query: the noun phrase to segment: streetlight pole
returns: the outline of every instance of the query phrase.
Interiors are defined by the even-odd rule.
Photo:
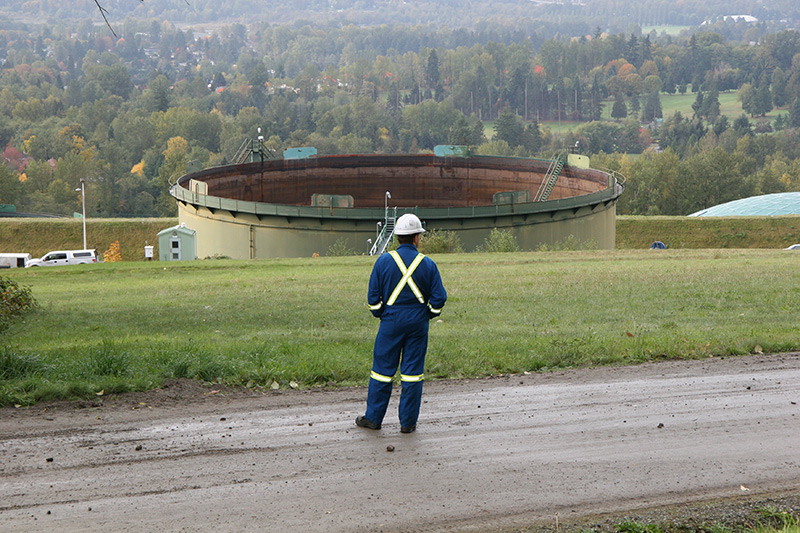
[[[78,189],[74,189],[81,192],[82,202],[82,215],[83,237],[83,249],[87,249],[86,224],[85,198],[85,178],[80,178],[81,187]]]

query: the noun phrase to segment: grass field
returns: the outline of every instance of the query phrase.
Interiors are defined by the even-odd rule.
[[[660,97],[662,106],[663,117],[667,117],[672,115],[676,112],[680,112],[684,117],[691,117],[693,113],[692,105],[697,97],[696,93],[690,91],[684,94],[671,94],[661,93]],[[732,121],[740,116],[743,111],[740,103],[737,99],[737,93],[733,91],[719,93],[720,109],[721,114],[728,116],[729,120]],[[603,118],[607,120],[611,120],[611,109],[613,105],[613,100],[609,100],[604,105]]]
[[[682,95],[678,93],[672,95],[661,92],[662,113],[665,118],[679,112],[685,117],[692,117],[693,113],[692,105],[697,97],[696,93],[688,92]],[[743,112],[740,101],[738,101],[736,91],[721,92],[719,96],[721,114],[728,116],[731,122],[740,116]],[[583,122],[565,121],[543,121],[541,125],[543,129],[547,128],[556,134],[562,135],[580,126]],[[603,102],[603,108],[602,119],[612,121],[611,112],[613,104],[613,99]],[[774,110],[766,115],[767,119],[774,120],[780,112],[786,114],[787,110]],[[494,129],[487,129],[487,137],[494,134]],[[750,122],[756,122],[752,118]]]
[[[154,388],[171,378],[187,377],[253,387],[300,387],[366,384],[371,362],[372,346],[378,323],[365,309],[366,285],[373,258],[357,257],[249,261],[215,260],[178,263],[130,262],[30,270],[10,270],[3,274],[32,289],[42,308],[14,323],[0,339],[0,404],[27,404],[46,399],[92,397],[96,394]],[[626,364],[668,358],[695,358],[800,349],[796,318],[800,312],[798,255],[778,250],[643,250],[639,251],[541,252],[506,254],[457,254],[436,256],[450,297],[441,321],[432,324],[427,379],[469,377],[584,366]]]
[[[696,27],[695,26],[677,25],[645,25],[647,26],[642,26],[641,30],[643,35],[649,34],[652,31],[656,31],[657,34],[660,35],[664,33],[671,36],[676,36],[680,35],[681,31],[688,31]]]
[[[684,94],[673,94],[661,93],[660,97],[662,106],[662,113],[665,118],[679,112],[685,117],[692,117],[694,112],[692,106],[697,96],[694,92],[690,91]],[[741,116],[743,112],[740,101],[738,100],[736,91],[727,91],[719,94],[720,110],[721,114],[727,116],[730,122]],[[540,125],[543,130],[548,129],[556,135],[563,135],[585,123],[565,120],[560,121],[556,120],[546,121],[541,121]],[[613,104],[613,98],[603,102],[602,120],[612,121],[611,112]],[[494,121],[484,121],[484,133],[487,139],[491,140],[495,134]],[[772,122],[779,114],[788,115],[788,109],[774,109],[764,117]],[[755,124],[760,119],[750,117],[751,123]]]

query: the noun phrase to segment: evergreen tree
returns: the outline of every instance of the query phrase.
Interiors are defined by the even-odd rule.
[[[411,89],[410,93],[408,95],[409,103],[413,105],[419,104],[421,101],[421,95],[420,91],[419,86],[416,82],[414,82]]]
[[[507,101],[517,113],[524,114],[526,109],[525,103],[526,95],[526,90],[528,82],[528,75],[530,71],[530,66],[527,62],[524,64],[516,67],[512,70],[509,82],[505,88],[505,97]]]
[[[772,95],[773,103],[776,108],[784,107],[787,103],[787,79],[783,71],[780,67],[776,67],[773,72],[771,80],[772,88]]]
[[[536,155],[541,148],[543,141],[539,123],[535,116],[530,123],[526,125],[523,136],[523,145],[530,155]]]
[[[601,78],[599,73],[596,73],[590,90],[589,113],[589,120],[600,120],[602,116],[602,94],[601,89],[602,83]]]
[[[772,97],[769,80],[767,78],[765,73],[762,77],[761,81],[755,92],[754,114],[763,116],[773,109]]]
[[[401,100],[399,91],[396,83],[392,83],[392,84],[387,95],[386,107],[392,117],[397,118],[401,105]]]
[[[695,100],[692,106],[694,113],[694,117],[700,117],[702,111],[704,98],[704,94],[702,90],[698,90],[696,96]]]
[[[149,84],[145,94],[148,104],[148,110],[155,112],[166,112],[170,106],[170,85],[169,80],[162,74],[158,74]]]
[[[227,80],[222,72],[217,72],[213,77],[211,84],[211,90],[215,90],[218,88],[227,86]]]
[[[627,43],[625,58],[628,62],[638,68],[641,64],[641,52],[638,39],[635,34],[632,33],[628,42]]]
[[[446,94],[444,88],[441,83],[438,83],[435,88],[434,91],[434,100],[437,102],[442,102],[445,98]]]
[[[725,115],[720,115],[714,122],[713,126],[713,130],[716,135],[719,136],[730,127],[730,123],[728,117]]]
[[[692,79],[692,92],[697,92],[701,90],[702,90],[703,82],[703,74],[697,73]]]
[[[482,144],[485,140],[483,133],[483,126],[481,123],[480,135],[477,135],[478,131],[474,126],[473,122],[462,114],[459,114],[449,131],[448,143],[457,145],[476,146]]]
[[[624,97],[621,92],[617,92],[614,103],[612,107],[611,115],[613,119],[621,120],[627,117],[628,113],[627,107],[625,103]]]
[[[711,85],[714,85],[704,99],[703,112],[703,116],[709,121],[715,121],[720,115],[719,92],[714,84]]]
[[[634,92],[630,94],[629,102],[630,112],[635,115],[640,111],[641,105],[640,96],[638,92]]]
[[[663,84],[663,91],[671,95],[675,94],[677,90],[677,86],[674,80],[674,74],[671,68],[668,72]]]
[[[652,44],[650,40],[650,36],[646,35],[640,42],[640,52],[639,57],[640,63],[637,68],[646,61],[653,59],[652,50]]]
[[[660,96],[658,91],[654,91],[648,94],[642,113],[642,121],[647,122],[654,121],[658,118],[663,118],[662,106],[660,100]]]
[[[795,98],[791,104],[790,109],[788,121],[788,125],[793,128],[800,128],[800,98]]]
[[[499,116],[495,122],[495,133],[494,140],[502,140],[507,142],[510,147],[514,148],[523,144],[523,136],[524,128],[521,121],[517,115],[513,114],[510,110],[506,109]]]
[[[259,60],[253,67],[247,77],[250,86],[251,98],[253,105],[262,111],[266,102],[266,83],[268,82],[269,78],[268,72],[265,65]]]
[[[749,120],[747,116],[743,113],[734,121],[732,126],[735,131],[741,136],[748,135],[752,135],[752,127]]]
[[[430,52],[425,70],[425,77],[428,88],[435,89],[440,82],[439,62],[437,53],[433,48]]]

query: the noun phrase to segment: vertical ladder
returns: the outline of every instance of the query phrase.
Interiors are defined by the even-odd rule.
[[[562,154],[557,154],[551,161],[547,172],[534,198],[535,202],[548,200],[551,193],[563,167],[564,167],[566,158],[562,158]]]

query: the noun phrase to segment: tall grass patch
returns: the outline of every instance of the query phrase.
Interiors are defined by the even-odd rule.
[[[513,233],[509,230],[502,230],[497,228],[493,228],[483,243],[477,247],[475,251],[479,253],[495,253],[502,252],[504,253],[520,251],[520,247]]]
[[[29,354],[21,354],[14,351],[9,347],[0,347],[0,381],[6,381],[15,380],[32,377],[43,374],[46,370],[46,366],[39,357]]]
[[[428,254],[437,253],[464,253],[463,245],[457,233],[453,231],[443,230],[438,230],[434,229],[425,233],[420,244],[420,251]]]

